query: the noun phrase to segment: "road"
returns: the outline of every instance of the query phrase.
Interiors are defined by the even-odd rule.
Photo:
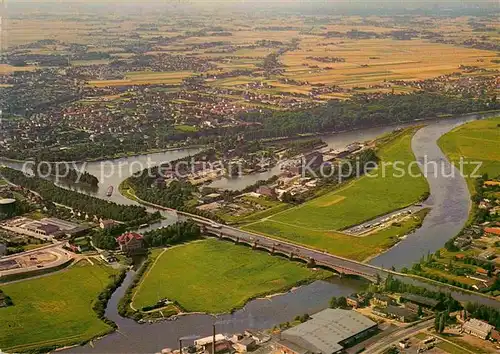
[[[371,354],[378,354],[382,353],[386,350],[393,345],[395,345],[400,341],[408,337],[412,336],[421,331],[433,325],[434,321],[434,318],[430,319],[410,327],[406,327],[398,331],[392,333],[385,337],[381,340],[365,348],[365,352]]]
[[[302,246],[275,239],[257,234],[252,233],[228,226],[223,226],[219,229],[207,225],[206,230],[215,234],[222,233],[234,239],[238,238],[240,242],[245,242],[249,244],[253,244],[257,242],[258,246],[268,249],[275,249],[288,255],[292,254],[297,257],[307,260],[312,259],[318,264],[334,267],[338,272],[346,274],[355,274],[366,277],[372,280],[376,279],[377,275],[383,278],[387,277],[388,271],[382,269],[368,264],[361,263],[341,257]]]

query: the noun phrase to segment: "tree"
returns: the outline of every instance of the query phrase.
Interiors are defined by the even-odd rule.
[[[335,308],[339,307],[337,305],[337,301],[336,297],[332,297],[330,300],[329,306],[331,307],[329,308]]]
[[[347,306],[347,301],[346,297],[342,296],[337,299],[337,307],[342,308],[346,308]]]
[[[443,332],[445,328],[446,322],[445,315],[446,314],[442,313],[439,320],[438,329],[438,333],[443,333]]]
[[[423,311],[421,306],[419,304],[418,308],[418,312],[417,313],[418,317],[422,317],[423,315]]]
[[[434,323],[434,330],[437,332],[439,332],[440,321],[441,313],[439,312],[437,312],[435,316]]]
[[[307,313],[299,317],[301,323],[303,323],[310,319],[309,313],[308,315]]]

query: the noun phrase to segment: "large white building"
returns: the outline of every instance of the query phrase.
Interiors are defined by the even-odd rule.
[[[493,326],[483,321],[473,318],[464,323],[462,328],[464,332],[478,337],[486,340],[494,328]]]
[[[377,324],[368,318],[353,310],[333,309],[327,309],[311,316],[310,320],[282,332],[280,340],[277,345],[278,351],[284,354],[328,354],[341,353],[345,348],[353,345],[374,333],[377,329]]]

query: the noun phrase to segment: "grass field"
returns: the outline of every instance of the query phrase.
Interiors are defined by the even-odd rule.
[[[482,163],[479,174],[487,173],[491,177],[495,177],[500,176],[500,117],[489,119],[470,122],[459,127],[444,135],[439,139],[438,143],[440,147],[452,163],[459,167],[461,157],[466,161],[478,161]],[[469,176],[475,169],[475,165],[464,165],[464,173]],[[473,178],[466,178],[471,192],[473,188]]]
[[[390,227],[364,237],[357,237],[333,231],[316,231],[289,225],[267,222],[256,223],[248,227],[242,227],[246,230],[281,238],[287,241],[304,245],[317,249],[326,251],[333,254],[359,261],[365,261],[370,258],[389,248],[399,241],[400,237],[404,236],[419,226],[426,214],[426,210],[425,213],[416,215],[402,223],[401,226],[390,226]]]
[[[411,139],[417,128],[412,128],[396,134],[380,147],[378,154],[382,161],[386,163],[386,174],[382,174],[382,166],[375,172],[371,172],[375,177],[364,176],[349,183],[342,187],[306,203],[245,226],[246,230],[270,235],[317,248],[327,250],[333,253],[361,260],[372,254],[377,253],[394,243],[385,235],[373,235],[359,239],[340,233],[336,231],[403,207],[418,201],[423,194],[428,191],[428,186],[424,176],[412,177],[408,174],[400,178],[394,175],[394,166],[388,163],[399,161],[404,161],[406,166],[415,159],[411,149]],[[414,165],[410,167],[413,174],[418,172],[418,166]],[[353,247],[352,243],[358,244],[359,248]]]
[[[161,255],[138,287],[132,304],[136,309],[155,304],[159,299],[166,298],[177,301],[186,311],[193,312],[226,313],[235,308],[242,307],[247,301],[260,295],[273,293],[282,291],[304,281],[328,277],[331,273],[321,270],[311,270],[301,264],[277,257],[271,256],[263,252],[253,251],[248,247],[236,245],[214,239],[209,239],[172,248]]]
[[[416,129],[410,129],[396,135],[394,139],[380,148],[378,154],[382,161],[386,163],[385,178],[382,172],[382,167],[369,173],[375,177],[364,176],[348,183],[342,187],[297,207],[288,210],[271,217],[267,221],[281,224],[289,224],[293,227],[304,228],[311,230],[325,231],[340,230],[349,226],[354,225],[416,202],[429,189],[424,176],[412,177],[407,174],[400,178],[394,176],[397,172],[391,162],[402,161],[407,165],[415,159],[411,149],[411,139]],[[419,172],[418,166],[414,165],[411,169],[415,174]]]
[[[109,277],[117,273],[112,269],[102,265],[92,265],[83,261],[70,268],[52,275],[2,286],[0,288],[13,299],[14,306],[0,309],[0,349],[9,352],[27,351],[35,348],[56,345],[61,346],[79,343],[110,331],[110,327],[98,319],[92,307],[98,295],[110,281]]]
[[[199,129],[195,126],[187,125],[177,125],[176,124],[175,129],[182,132],[197,132],[198,130]]]

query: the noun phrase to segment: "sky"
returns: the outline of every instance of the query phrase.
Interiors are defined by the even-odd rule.
[[[305,13],[320,12],[325,9],[337,10],[348,13],[353,12],[364,14],[376,13],[380,11],[388,12],[399,11],[403,9],[422,9],[428,12],[436,9],[445,10],[450,9],[454,10],[469,9],[479,9],[479,11],[500,10],[500,0],[3,0],[12,8],[16,8],[16,4],[25,9],[32,4],[47,7],[59,6],[61,10],[66,7],[61,5],[76,5],[80,7],[110,5],[116,6],[117,11],[121,5],[123,11],[139,7],[143,9],[155,9],[161,6],[180,8],[189,7],[204,7],[210,9],[229,9],[240,8],[246,10],[255,8],[272,11],[289,10]]]

